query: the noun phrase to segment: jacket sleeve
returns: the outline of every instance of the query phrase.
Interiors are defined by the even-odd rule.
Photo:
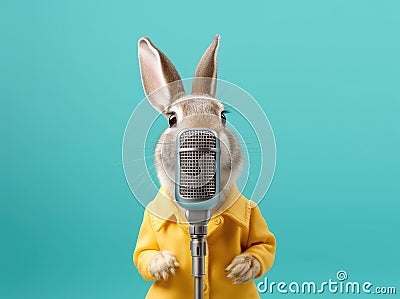
[[[266,223],[258,207],[254,202],[252,202],[251,215],[250,217],[249,232],[247,244],[247,249],[243,252],[250,254],[256,258],[260,263],[261,268],[259,273],[256,278],[261,277],[264,273],[270,269],[274,261],[276,245],[276,241],[274,235],[270,232]]]
[[[155,279],[149,272],[148,266],[151,258],[155,253],[159,252],[159,249],[150,220],[150,216],[149,212],[145,211],[143,221],[139,233],[135,249],[133,255],[133,260],[136,267],[143,278],[148,281]]]

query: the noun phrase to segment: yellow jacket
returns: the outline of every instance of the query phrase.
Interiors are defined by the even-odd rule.
[[[237,198],[233,205],[220,214],[212,217],[208,225],[206,267],[204,299],[241,299],[260,298],[255,285],[253,281],[238,285],[234,285],[231,280],[226,277],[224,270],[236,256],[242,253],[247,253],[257,258],[261,266],[261,270],[258,277],[262,276],[273,264],[275,251],[275,237],[268,229],[267,225],[256,204],[242,196],[236,186],[232,186],[227,203]],[[191,265],[190,238],[188,224],[182,222],[182,215],[171,201],[165,198],[165,192],[161,189],[154,200],[150,203],[145,212],[144,217],[133,256],[134,263],[142,277],[146,280],[156,279],[148,272],[148,265],[152,255],[160,250],[167,250],[174,254],[180,264],[180,268],[174,276],[170,276],[167,281],[156,281],[150,288],[146,299],[187,299],[193,298],[194,284],[191,272]]]

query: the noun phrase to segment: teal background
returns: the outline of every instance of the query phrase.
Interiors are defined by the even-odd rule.
[[[277,144],[277,167],[274,180],[261,209],[278,241],[276,263],[266,277],[273,281],[313,280],[320,281],[335,277],[337,270],[346,269],[350,280],[371,281],[376,285],[400,287],[399,266],[399,174],[400,42],[398,35],[400,24],[400,2],[387,0],[287,1],[232,2],[102,1],[0,1],[1,164],[0,169],[0,298],[143,298],[149,285],[143,281],[132,264],[131,257],[144,210],[133,197],[125,181],[121,163],[121,144],[125,126],[134,107],[144,97],[139,76],[136,42],[143,35],[151,37],[176,65],[183,77],[191,77],[198,60],[216,32],[221,34],[219,76],[240,86],[254,96],[265,110],[273,127]]]

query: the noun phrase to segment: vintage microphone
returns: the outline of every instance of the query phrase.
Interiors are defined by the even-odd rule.
[[[176,171],[175,194],[176,199],[179,205],[186,209],[186,217],[190,224],[189,230],[191,238],[190,246],[192,255],[192,275],[194,278],[194,299],[203,299],[203,278],[205,274],[206,241],[207,229],[207,225],[211,216],[211,210],[217,203],[219,199],[220,185],[220,143],[217,134],[212,130],[205,128],[190,128],[182,130],[178,133],[176,141],[176,158],[177,164]]]

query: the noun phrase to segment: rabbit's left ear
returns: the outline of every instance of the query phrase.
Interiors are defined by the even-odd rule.
[[[217,77],[217,55],[219,44],[220,37],[218,33],[211,44],[207,49],[203,55],[196,69],[195,76],[192,86],[192,94],[197,94],[210,96],[214,98],[216,93]]]

